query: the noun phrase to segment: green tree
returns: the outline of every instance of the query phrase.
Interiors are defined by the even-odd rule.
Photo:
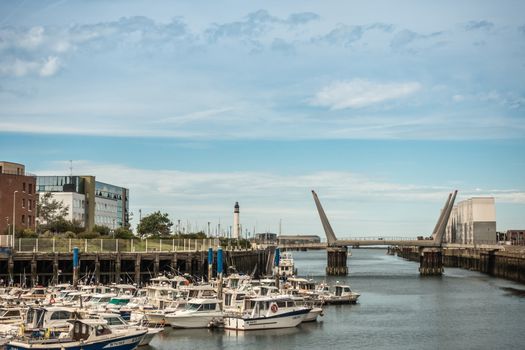
[[[124,227],[120,227],[114,230],[114,238],[123,239],[130,239],[135,238],[135,237],[132,232],[128,229]]]
[[[109,236],[111,230],[109,227],[102,225],[94,225],[92,231],[93,232],[99,233],[102,236]]]
[[[68,214],[68,208],[60,201],[53,199],[51,192],[47,192],[42,195],[40,195],[37,204],[37,215],[39,224],[36,231],[40,232],[45,231],[48,227],[57,226],[61,226],[65,220],[65,218]],[[66,232],[64,231],[54,231],[57,232]]]
[[[169,236],[171,231],[171,227],[173,226],[173,222],[169,218],[167,213],[162,213],[158,211],[142,218],[138,226],[137,231],[142,238],[147,237],[158,237]]]

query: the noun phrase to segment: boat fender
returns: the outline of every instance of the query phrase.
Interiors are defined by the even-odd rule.
[[[50,300],[50,304],[54,304],[55,303],[55,299],[52,297]]]
[[[277,304],[273,303],[275,304],[272,304],[271,309],[272,312],[275,313],[278,311],[278,307]]]

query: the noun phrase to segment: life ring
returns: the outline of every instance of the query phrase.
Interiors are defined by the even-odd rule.
[[[275,304],[272,304],[271,309],[272,312],[275,313],[278,311],[278,307],[277,304],[273,303]]]

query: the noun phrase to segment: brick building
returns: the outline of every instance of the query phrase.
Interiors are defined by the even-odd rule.
[[[36,185],[36,176],[25,172],[25,166],[21,164],[3,161],[0,161],[0,234],[13,233],[13,224],[17,232],[29,228],[35,230],[36,226],[36,206],[37,202]],[[13,221],[13,214],[15,219]]]

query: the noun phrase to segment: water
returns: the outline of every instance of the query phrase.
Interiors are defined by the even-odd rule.
[[[169,329],[152,341],[151,348],[162,350],[175,349],[326,349],[334,350],[347,349],[525,349],[525,333],[522,328],[525,318],[525,286],[473,272],[459,269],[447,268],[443,277],[419,277],[418,264],[385,254],[385,250],[365,249],[354,249],[349,260],[350,273],[348,277],[325,277],[326,252],[322,251],[294,252],[294,258],[300,275],[307,275],[319,281],[350,283],[353,288],[362,294],[357,305],[326,306],[324,317],[316,323],[304,324],[292,329],[241,332],[218,330],[189,330]]]

